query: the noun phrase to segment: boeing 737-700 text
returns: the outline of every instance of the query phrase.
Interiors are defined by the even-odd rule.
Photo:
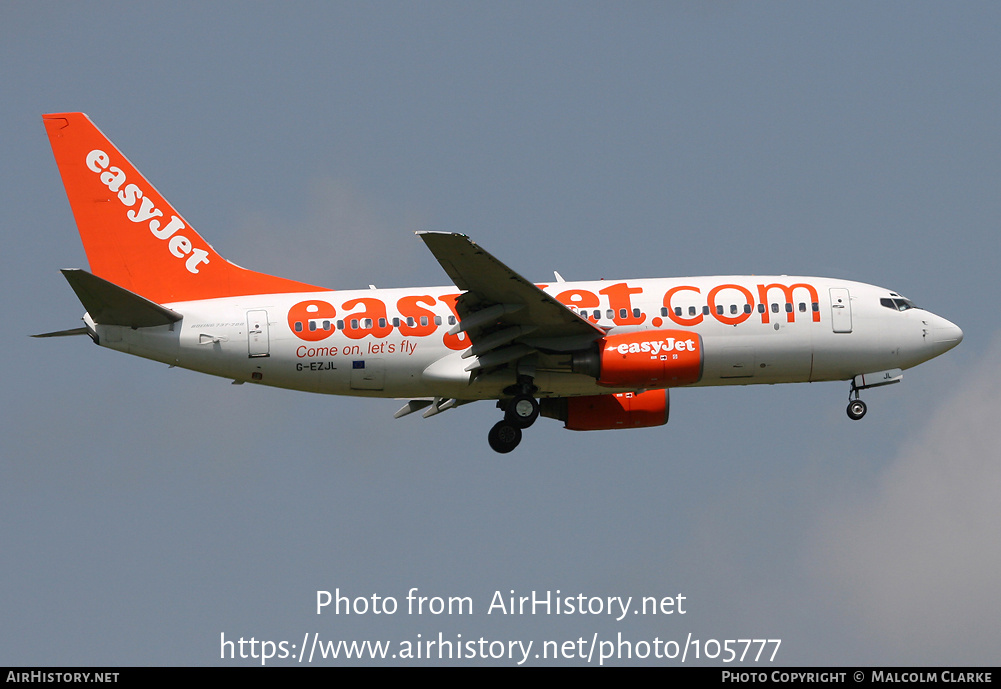
[[[396,418],[421,410],[425,418],[475,400],[495,400],[504,417],[489,431],[489,445],[498,452],[510,452],[540,415],[561,420],[569,430],[599,430],[659,426],[668,421],[670,387],[850,380],[848,416],[858,420],[867,412],[859,391],[900,381],[903,371],[955,347],[964,336],[957,326],[886,289],[850,281],[810,277],[727,276],[566,282],[557,274],[554,284],[533,284],[460,233],[418,232],[455,286],[406,289],[331,290],[238,267],[222,258],[82,113],[62,113],[43,118],[91,269],[62,271],[86,309],[85,327],[45,335],[88,334],[97,345],[233,380],[331,394],[407,399]]]

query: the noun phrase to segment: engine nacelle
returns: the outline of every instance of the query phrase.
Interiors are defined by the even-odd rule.
[[[573,371],[593,376],[599,385],[610,387],[644,389],[673,387],[691,384],[699,381],[702,375],[704,358],[701,336],[696,333],[679,330],[649,330],[607,336],[597,341],[597,351],[574,353]]]
[[[562,398],[544,398],[540,400],[541,415],[563,421],[566,429],[583,431],[651,427],[667,424],[669,414],[669,393],[667,389],[635,393],[623,393]]]

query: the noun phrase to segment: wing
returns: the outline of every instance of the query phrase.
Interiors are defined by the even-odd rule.
[[[476,359],[466,370],[471,371],[498,366],[527,357],[539,351],[549,353],[568,352],[587,348],[592,342],[605,335],[605,331],[581,317],[471,241],[467,236],[453,233],[419,232],[420,236],[457,287],[465,291],[457,300],[456,309],[461,321],[450,332],[466,332],[473,345],[462,357]]]

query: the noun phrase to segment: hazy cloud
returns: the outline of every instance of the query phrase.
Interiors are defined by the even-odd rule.
[[[901,451],[871,496],[832,512],[826,522],[815,561],[821,579],[842,597],[841,604],[878,638],[884,652],[892,653],[893,662],[912,663],[994,663],[997,657],[996,643],[1001,619],[1001,500],[1001,442],[995,425],[1001,416],[1001,337],[996,337],[987,355],[924,427],[914,429],[913,438]]]

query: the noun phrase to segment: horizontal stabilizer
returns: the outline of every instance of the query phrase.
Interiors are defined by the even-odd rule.
[[[134,328],[168,325],[182,319],[181,315],[141,296],[81,269],[65,269],[61,271],[93,320],[98,324],[126,326]]]
[[[32,335],[30,336],[37,338],[60,337],[66,336],[85,335],[89,333],[86,327],[80,327],[72,329],[52,332]]]

